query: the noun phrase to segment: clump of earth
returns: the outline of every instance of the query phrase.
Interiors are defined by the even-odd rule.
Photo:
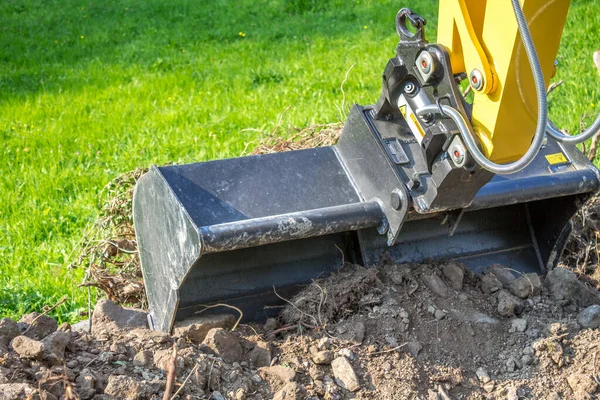
[[[332,276],[316,281],[290,300],[278,317],[263,324],[238,325],[236,314],[206,315],[178,323],[171,334],[149,330],[145,311],[125,308],[103,299],[95,307],[91,321],[59,326],[53,318],[35,313],[24,315],[20,321],[0,319],[0,399],[277,399],[577,399],[592,399],[599,394],[600,382],[596,358],[600,345],[600,297],[595,289],[579,280],[571,270],[559,267],[549,272],[544,279],[532,274],[521,275],[495,264],[478,275],[455,262],[423,265],[390,264],[370,268],[348,265]]]

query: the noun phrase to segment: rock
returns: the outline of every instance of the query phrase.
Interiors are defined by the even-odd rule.
[[[24,335],[32,339],[40,340],[57,330],[58,325],[56,320],[46,315],[41,315],[37,312],[33,312],[22,316],[18,323],[18,327],[22,335]]]
[[[294,369],[290,368],[280,365],[265,367],[258,369],[264,375],[265,375],[277,378],[285,383],[294,381],[296,377],[296,373]]]
[[[226,400],[226,398],[218,391],[213,391],[211,394],[210,399],[215,400]]]
[[[527,319],[517,318],[513,320],[512,319],[511,325],[510,332],[524,332],[527,328]]]
[[[45,348],[44,344],[38,340],[32,339],[27,336],[20,335],[20,336],[15,337],[11,343],[11,345],[17,354],[22,358],[42,359],[44,354]]]
[[[529,297],[536,296],[540,294],[542,285],[540,279],[538,275],[534,273],[529,273],[520,276],[509,284],[509,288],[510,292],[521,299],[525,299]]]
[[[260,367],[269,366],[271,362],[272,358],[271,351],[269,347],[268,343],[260,341],[255,344],[255,347],[249,352],[248,356],[249,360],[253,363],[255,367]]]
[[[577,319],[578,323],[584,328],[588,328],[593,329],[600,327],[600,305],[593,305],[584,309],[579,315]]]
[[[16,322],[9,318],[0,319],[0,351],[3,347],[5,349],[14,338],[20,334],[18,326]]]
[[[295,382],[289,382],[281,389],[274,394],[273,400],[300,400],[304,398],[303,393],[304,391],[303,387]]]
[[[573,272],[563,267],[556,267],[547,274],[545,281],[545,283],[549,290],[550,294],[559,300],[565,299],[570,301],[580,307],[586,307],[592,304],[598,304],[600,301],[595,294],[581,283]]]
[[[268,318],[265,323],[264,326],[264,330],[269,333],[277,329],[278,324],[276,319],[274,318]]]
[[[76,332],[90,333],[91,332],[90,325],[90,319],[86,319],[71,325],[71,331]]]
[[[508,287],[512,281],[514,281],[516,278],[511,270],[499,264],[495,264],[487,268],[486,272],[493,274],[497,279],[503,286]]]
[[[444,275],[450,282],[451,287],[456,290],[461,290],[463,285],[464,274],[464,270],[461,266],[456,263],[451,262],[443,266],[442,271]]]
[[[0,400],[30,399],[34,397],[36,390],[33,386],[25,383],[9,383],[5,384],[0,384]]]
[[[479,381],[484,384],[490,381],[491,380],[489,375],[487,371],[482,367],[479,367],[476,371],[476,375]]]
[[[523,365],[531,365],[533,361],[532,357],[529,355],[526,354],[521,357],[521,361]]]
[[[69,344],[71,337],[70,332],[61,331],[57,331],[51,334],[46,337],[41,341],[45,348],[45,352],[44,356],[54,362],[62,362],[65,357],[65,347]]]
[[[76,390],[82,400],[88,400],[93,398],[96,392],[95,388],[97,379],[95,375],[87,368],[82,370],[76,380]]]
[[[134,366],[145,367],[152,365],[153,361],[153,355],[151,351],[147,350],[141,350],[134,356],[133,363]]]
[[[516,360],[512,357],[511,357],[507,360],[506,365],[506,367],[508,372],[514,372],[517,368]]]
[[[442,311],[444,310],[436,309],[434,313],[434,317],[438,320],[441,320],[445,318],[446,316],[446,312]]]
[[[246,391],[242,388],[238,388],[235,393],[235,399],[238,400],[246,400],[247,396],[247,395]]]
[[[574,392],[582,391],[589,394],[593,394],[598,388],[598,385],[590,375],[578,373],[574,373],[567,377],[567,381],[569,385]]]
[[[201,344],[204,340],[207,334],[211,329],[218,328],[229,330],[234,326],[236,319],[232,314],[219,314],[217,315],[208,315],[185,320],[175,324],[174,331],[174,335],[183,337],[195,344]]]
[[[203,343],[209,347],[226,362],[231,363],[241,361],[243,354],[243,350],[236,336],[232,333],[221,328],[212,328],[207,334],[203,342]]]
[[[421,278],[424,284],[437,296],[445,298],[449,296],[449,291],[446,285],[437,275],[433,274],[422,274]]]
[[[338,354],[347,358],[352,361],[353,360],[357,357],[356,356],[352,350],[348,348],[344,348],[339,350]]]
[[[501,290],[498,295],[498,305],[497,310],[499,314],[505,317],[510,317],[514,315],[520,314],[522,310],[522,304],[519,299],[518,299],[505,290]]]
[[[105,394],[115,397],[119,399],[132,400],[148,398],[160,390],[159,384],[143,381],[139,381],[132,377],[121,375],[111,375],[108,379],[108,383],[104,391]]]
[[[417,341],[412,341],[407,343],[405,347],[407,353],[408,352],[412,357],[416,358],[423,347],[421,343]]]
[[[502,283],[498,280],[494,274],[488,273],[481,276],[481,288],[484,293],[487,294],[495,293],[503,287]]]
[[[517,388],[513,386],[510,386],[506,391],[505,400],[519,400]]]
[[[172,363],[173,351],[170,347],[166,349],[162,349],[155,351],[153,355],[153,359],[154,365],[165,373],[169,373],[168,372]],[[185,368],[185,360],[178,355],[176,361],[176,367],[177,375],[180,375],[183,371],[184,366]]]
[[[336,383],[343,388],[352,392],[359,390],[360,388],[358,377],[349,361],[344,357],[336,357],[331,364]]]
[[[121,307],[110,300],[104,299],[100,299],[95,307],[92,316],[92,334],[96,335],[105,334],[117,334],[124,331],[129,331],[136,328],[148,328],[147,313],[139,310]]]
[[[334,357],[334,353],[330,350],[326,350],[318,351],[315,347],[311,347],[311,357],[314,363],[320,365],[324,365],[329,364],[333,361]]]

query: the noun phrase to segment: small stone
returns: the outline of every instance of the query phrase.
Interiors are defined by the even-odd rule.
[[[238,400],[246,400],[247,396],[247,395],[246,391],[242,388],[238,388],[235,393],[235,399]]]
[[[338,354],[347,358],[352,361],[352,359],[353,361],[356,357],[354,353],[351,349],[347,348],[342,348],[344,349],[339,350]]]
[[[141,350],[134,356],[133,363],[134,366],[143,367],[147,367],[151,365],[152,365],[153,359],[153,354],[151,351],[147,350]]]
[[[462,302],[466,301],[468,298],[467,294],[461,293],[458,295],[458,299]]]
[[[352,366],[348,360],[344,357],[338,357],[331,363],[334,376],[337,383],[343,388],[352,392],[359,390],[360,386],[358,378]]]
[[[55,362],[60,362],[64,360],[65,354],[64,354],[66,346],[70,343],[71,336],[70,332],[66,332],[58,330],[51,334],[46,337],[41,341],[45,348],[45,357]]]
[[[435,315],[436,310],[435,306],[431,305],[429,305],[427,310],[431,315]]]
[[[6,348],[13,339],[20,334],[18,326],[16,322],[9,318],[2,318],[0,321],[0,349]]]
[[[449,291],[446,285],[437,275],[433,274],[421,274],[421,279],[426,286],[437,296],[445,298],[449,296]]]
[[[574,373],[567,377],[567,381],[569,385],[574,392],[582,391],[589,394],[593,394],[597,389],[598,385],[590,375],[578,373]]]
[[[600,327],[600,306],[595,304],[584,309],[579,315],[577,319],[578,323],[584,328],[588,328],[593,329]]]
[[[532,296],[536,296],[540,294],[542,284],[538,275],[534,273],[529,273],[520,276],[509,284],[509,288],[510,292],[521,299],[525,299]]]
[[[221,328],[214,328],[209,331],[204,340],[203,343],[209,347],[225,361],[229,363],[241,361],[243,354],[243,350],[236,336],[232,333]]]
[[[413,357],[416,358],[422,349],[423,347],[420,342],[416,341],[412,341],[407,343],[405,347],[407,352]]]
[[[215,315],[209,315],[196,317],[192,319],[187,319],[174,325],[174,335],[183,337],[191,342],[195,344],[201,344],[210,330],[216,328],[221,328],[226,330],[230,330],[234,326],[236,319],[232,314],[219,314]]]
[[[526,354],[521,357],[521,361],[523,365],[531,365],[533,361],[532,357],[529,355]]]
[[[503,287],[502,283],[498,280],[494,274],[489,273],[482,275],[481,282],[481,288],[484,293],[487,294],[495,293]]]
[[[32,339],[27,336],[20,335],[16,337],[12,340],[11,345],[17,354],[22,358],[42,359],[44,354],[45,348],[44,344],[38,340]]]
[[[274,318],[268,318],[265,323],[264,326],[264,330],[269,333],[277,329],[278,324],[276,319]]]
[[[514,275],[511,270],[499,264],[494,264],[487,269],[487,273],[492,273],[498,280],[500,282],[506,287],[513,281],[517,278]]]
[[[353,324],[350,328],[350,332],[351,336],[350,340],[355,343],[360,345],[363,341],[365,336],[365,326],[363,322],[357,321],[357,322]]]
[[[22,316],[18,323],[18,326],[21,334],[36,340],[40,340],[57,330],[58,325],[56,320],[46,315],[41,315],[37,312],[33,312]]]
[[[514,315],[519,314],[522,310],[522,304],[520,300],[515,297],[505,290],[501,290],[498,295],[498,305],[497,309],[499,314],[505,317],[510,317]]]
[[[514,372],[516,369],[517,368],[515,359],[511,357],[507,360],[506,365],[508,373],[509,372]]]
[[[494,390],[495,386],[495,385],[494,381],[489,381],[483,385],[483,389],[488,393],[490,393]]]
[[[95,375],[87,368],[80,372],[76,380],[76,390],[82,400],[88,400],[93,398],[96,392],[95,388],[97,379]]]
[[[213,400],[226,400],[226,398],[218,391],[213,391],[210,398]]]
[[[464,274],[464,270],[461,266],[454,262],[450,262],[443,267],[442,271],[444,275],[450,282],[451,287],[456,290],[461,290],[463,285]]]
[[[276,392],[274,396],[273,395],[273,400],[299,400],[303,399],[303,394],[304,390],[302,386],[295,382],[288,382],[283,388]]]
[[[409,318],[409,314],[406,310],[402,309],[401,309],[399,313],[399,317],[403,319],[407,319]]]
[[[275,365],[277,366],[265,367],[258,369],[262,374],[278,378],[283,382],[291,382],[295,380],[296,374],[294,369],[279,365]]]
[[[519,400],[517,388],[516,389],[513,385],[506,390],[505,400]]]
[[[5,384],[0,384],[0,400],[26,399],[34,398],[36,392],[36,388],[28,384],[24,383],[7,383]]]
[[[334,358],[334,354],[333,352],[329,350],[317,351],[312,351],[311,349],[311,357],[314,363],[320,365],[330,364],[333,360]]]
[[[270,365],[272,359],[272,355],[268,343],[260,341],[255,344],[255,347],[249,352],[248,357],[251,362],[257,367],[262,367]]]
[[[321,337],[317,342],[317,346],[316,346],[318,350],[322,350],[329,349],[331,346],[331,342],[329,338],[330,337]]]
[[[147,313],[134,309],[124,308],[107,299],[100,299],[97,303],[94,309],[92,317],[92,332],[94,335],[109,334],[117,334],[120,332],[129,331],[136,328],[148,328]]]
[[[476,371],[476,375],[478,379],[480,382],[485,384],[491,380],[489,375],[487,371],[482,367],[479,367]]]
[[[568,299],[578,306],[585,307],[599,302],[598,296],[597,296],[580,282],[575,274],[571,271],[562,267],[556,267],[547,274],[545,281],[551,295],[556,299]]]
[[[169,373],[168,372],[172,364],[173,352],[174,351],[170,348],[155,351],[152,356],[154,365],[165,373]],[[178,355],[176,361],[176,370],[178,375],[182,373],[182,371],[185,366],[185,360]]]
[[[439,309],[437,309],[434,314],[434,316],[437,320],[441,320],[445,318],[447,313]]]
[[[133,400],[150,397],[151,395],[159,390],[159,385],[144,381],[139,381],[131,377],[120,375],[111,375],[108,379],[108,383],[104,391],[105,394],[118,398],[118,399]]]
[[[90,319],[86,319],[71,325],[71,331],[74,332],[78,332],[89,333],[91,332],[90,323]]]
[[[511,321],[511,331],[514,332],[524,332],[527,328],[527,319],[517,318]]]

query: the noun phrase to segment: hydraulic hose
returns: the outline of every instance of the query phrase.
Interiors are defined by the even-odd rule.
[[[542,145],[548,120],[548,110],[545,83],[539,59],[532,40],[527,21],[518,0],[511,0],[519,31],[534,78],[536,90],[538,107],[538,120],[535,133],[531,144],[527,151],[519,160],[506,164],[494,163],[483,154],[479,148],[470,124],[466,122],[461,113],[449,106],[427,105],[415,111],[420,115],[431,113],[442,112],[453,119],[460,131],[466,147],[477,163],[485,169],[497,174],[509,174],[517,172],[523,169],[533,161]]]
[[[583,132],[579,134],[575,135],[566,135],[562,133],[560,129],[555,126],[549,119],[546,130],[548,135],[560,142],[572,144],[577,144],[587,140],[591,138],[599,132],[600,132],[600,113],[595,120],[589,128]]]

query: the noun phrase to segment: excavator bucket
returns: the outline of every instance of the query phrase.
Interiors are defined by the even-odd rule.
[[[517,271],[543,273],[556,265],[570,231],[570,219],[586,198],[599,187],[598,170],[573,146],[560,144],[550,140],[526,169],[512,175],[496,176],[481,188],[467,208],[421,214],[415,211],[406,198],[394,194],[401,185],[387,157],[395,147],[383,148],[370,123],[368,109],[355,106],[336,146],[180,165],[153,167],[138,182],[134,196],[134,221],[152,322],[155,329],[170,331],[176,321],[190,317],[210,304],[223,303],[239,307],[247,320],[261,320],[268,316],[276,305],[313,280],[336,271],[346,262],[373,265],[384,262],[413,263],[447,260],[456,260],[476,271],[498,262]],[[388,232],[394,223],[394,216],[403,219],[401,230],[390,246]],[[388,207],[397,214],[387,218]],[[406,154],[394,154],[398,159]]]
[[[153,328],[169,332],[175,323],[219,303],[240,308],[245,320],[260,320],[277,311],[279,305],[312,280],[334,272],[348,262],[369,266],[388,262],[413,263],[455,260],[476,271],[497,263],[517,271],[542,273],[556,266],[570,231],[570,219],[581,205],[600,185],[598,169],[572,145],[560,143],[549,137],[543,145],[539,132],[529,146],[535,124],[535,111],[523,116],[520,96],[497,100],[514,107],[501,115],[505,129],[517,110],[526,127],[514,126],[514,131],[494,131],[494,140],[512,153],[519,151],[515,143],[531,147],[538,155],[517,173],[496,175],[489,171],[505,172],[478,158],[480,144],[471,135],[477,100],[468,105],[456,82],[467,75],[453,71],[447,47],[426,42],[423,29],[425,21],[410,10],[402,8],[395,19],[401,40],[383,72],[382,96],[374,106],[353,106],[336,146],[153,168],[136,183],[133,208],[135,228]],[[557,29],[553,24],[536,25],[535,33],[543,37]],[[481,90],[481,70],[468,79],[474,90]],[[525,81],[527,76],[512,76],[505,88],[520,93],[511,83]],[[545,53],[540,58],[551,65],[555,55]],[[521,73],[519,68],[509,68],[508,74]],[[409,22],[415,29],[406,29]]]

